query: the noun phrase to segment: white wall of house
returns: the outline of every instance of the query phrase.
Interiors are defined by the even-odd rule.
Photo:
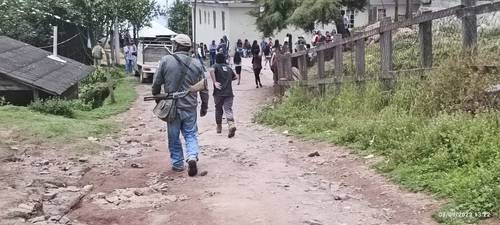
[[[247,39],[251,42],[256,39],[260,44],[263,34],[257,30],[255,23],[255,18],[248,13],[254,8],[251,4],[245,3],[241,3],[239,4],[197,4],[197,12],[196,21],[196,39],[197,43],[202,42],[208,44],[213,40],[218,44],[223,35],[227,35],[230,41],[231,50],[233,50],[238,39],[246,40]],[[273,39],[278,39],[282,44],[288,33],[292,34],[295,42],[298,36],[303,35],[308,41],[312,39],[312,34],[296,28],[290,27],[274,34]],[[316,28],[323,31],[333,31],[335,26],[333,25],[319,26]],[[213,14],[214,10],[216,14],[216,26],[214,29],[214,19]],[[222,24],[222,12],[224,12],[225,17],[224,22],[224,30]],[[205,22],[205,12],[207,15],[207,19]],[[200,10],[201,12],[201,25],[200,22]],[[364,16],[360,14],[362,18]]]
[[[196,11],[196,21],[193,20],[193,23],[196,23],[196,39],[197,43],[203,42],[208,45],[214,39],[218,44],[223,35],[229,35],[230,28],[228,23],[229,19],[229,8],[214,4],[198,4]],[[225,26],[223,31],[223,26],[222,15],[223,11],[225,15]],[[199,16],[201,11],[201,17]],[[201,18],[201,23],[199,22]]]

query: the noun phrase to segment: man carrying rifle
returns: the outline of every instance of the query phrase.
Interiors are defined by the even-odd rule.
[[[173,170],[179,172],[184,171],[184,156],[182,146],[180,139],[180,133],[181,131],[185,140],[188,166],[188,176],[195,176],[198,170],[197,165],[199,149],[198,141],[197,120],[197,91],[176,100],[176,116],[174,120],[167,123],[168,145]],[[190,57],[189,52],[192,45],[191,40],[186,34],[179,34],[174,39],[174,54],[163,57],[154,76],[152,87],[152,94],[156,95],[160,94],[163,85],[165,93],[171,93],[188,90],[194,85],[200,81],[205,79],[203,68],[199,61]],[[208,106],[208,91],[204,90],[199,92],[202,101],[200,115],[202,117],[206,115]]]

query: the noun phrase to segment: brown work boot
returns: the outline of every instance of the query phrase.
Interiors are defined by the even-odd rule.
[[[222,125],[221,124],[217,124],[217,126],[216,130],[218,134],[222,133]]]
[[[235,136],[236,128],[233,121],[229,121],[228,123],[229,129],[228,138],[231,138]]]

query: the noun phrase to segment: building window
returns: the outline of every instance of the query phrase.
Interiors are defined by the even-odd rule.
[[[223,32],[225,29],[225,12],[221,12],[222,27]]]
[[[211,13],[207,12],[207,16],[208,24],[210,24],[210,14]]]
[[[386,17],[386,10],[385,8],[383,9],[379,9],[377,10],[378,20],[380,20],[385,17]]]
[[[213,20],[214,30],[216,27],[216,13],[217,12],[213,11]]]
[[[204,12],[204,22],[206,25],[207,21],[207,15],[205,10]]]
[[[202,24],[201,10],[200,8],[199,13],[199,23]]]

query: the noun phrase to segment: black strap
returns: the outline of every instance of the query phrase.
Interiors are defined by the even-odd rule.
[[[179,92],[182,86],[181,87],[181,82],[184,81],[185,78],[187,74],[187,70],[190,69],[189,65],[190,64],[192,59],[189,56],[188,58],[189,64],[188,64],[181,60],[180,57],[175,54],[171,55],[181,64],[184,65],[181,71],[181,77],[177,80],[176,85],[175,87],[177,92]]]
[[[171,55],[178,61],[178,62],[182,64],[186,67],[192,72],[196,74],[198,74],[202,72],[199,70],[195,70],[192,68],[187,64],[180,59],[178,55],[174,54]],[[190,60],[189,62],[191,62]]]

